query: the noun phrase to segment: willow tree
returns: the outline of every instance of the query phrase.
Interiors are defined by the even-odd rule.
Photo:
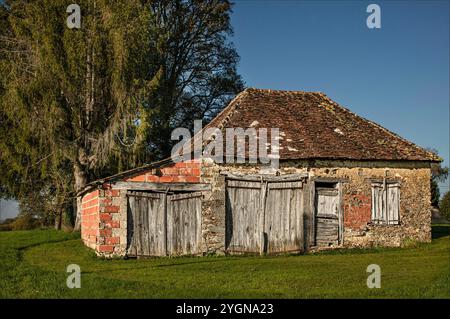
[[[25,167],[37,166],[41,170],[50,167],[55,171],[68,170],[74,179],[73,192],[81,190],[96,173],[124,154],[120,148],[120,144],[126,144],[126,137],[131,133],[134,138],[134,149],[139,146],[139,109],[153,87],[157,85],[157,66],[152,59],[157,53],[150,27],[151,11],[146,8],[146,2],[134,0],[124,2],[95,0],[78,2],[81,9],[81,28],[69,29],[66,23],[68,2],[61,0],[18,1],[5,1],[3,8],[3,19],[8,28],[1,34],[2,68],[2,88],[1,105],[3,115],[14,130],[13,134],[19,134],[25,139],[32,137],[32,141],[23,141],[30,149],[23,154],[11,154],[11,156],[21,156]],[[17,172],[20,177],[24,171],[22,166]],[[38,153],[41,158],[37,158],[30,153]],[[64,167],[68,161],[71,167]],[[128,154],[133,153],[128,146]]]
[[[0,7],[0,119],[3,125],[0,140],[0,168],[5,174],[0,181],[13,195],[23,194],[24,198],[44,198],[61,209],[92,179],[170,154],[170,131],[181,124],[190,126],[195,118],[209,119],[223,107],[233,95],[242,89],[242,82],[236,71],[238,56],[228,39],[232,33],[229,17],[231,6],[227,0],[131,0],[127,1],[89,0],[75,1],[81,9],[81,27],[70,29],[67,24],[67,6],[73,2],[62,0],[6,0]]]

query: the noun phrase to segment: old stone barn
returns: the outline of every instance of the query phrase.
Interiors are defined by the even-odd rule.
[[[169,159],[138,168],[91,183],[80,195],[82,199],[82,241],[102,256],[157,256],[221,254],[302,252],[322,247],[344,247],[399,246],[408,241],[431,241],[430,173],[432,165],[440,161],[438,157],[378,125],[355,114],[334,102],[322,93],[247,89],[238,95],[209,125],[223,129],[230,127],[279,127],[279,169],[269,169],[262,163],[218,163],[210,158],[175,163]]]

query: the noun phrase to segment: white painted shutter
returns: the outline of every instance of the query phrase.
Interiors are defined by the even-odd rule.
[[[387,183],[385,189],[382,183],[372,183],[372,221],[376,224],[383,224],[394,225],[399,224],[400,191],[399,184],[397,183]]]
[[[377,224],[381,224],[385,221],[384,214],[384,210],[383,189],[381,184],[373,184],[372,187],[372,221]]]
[[[387,187],[387,224],[391,225],[395,225],[399,223],[399,216],[400,192],[399,185],[397,184],[388,184]]]

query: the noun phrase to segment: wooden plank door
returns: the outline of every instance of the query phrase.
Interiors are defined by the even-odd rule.
[[[128,245],[127,254],[130,256],[158,256],[165,255],[166,251],[165,242],[165,194],[157,193],[152,193],[133,191],[128,194]]]
[[[264,250],[268,253],[302,251],[304,247],[303,222],[303,209],[302,182],[276,182],[268,183],[267,190],[267,197],[265,203],[265,224],[264,231],[267,235],[267,246]]]
[[[261,227],[260,223],[261,209],[261,182],[255,181],[233,180],[226,180],[226,233],[225,246],[228,252],[256,253],[260,253],[261,245]]]
[[[303,211],[303,186],[301,181],[267,181],[227,180],[226,197],[226,249],[230,252],[257,253],[274,253],[300,251],[304,250]]]
[[[335,188],[316,188],[315,209],[315,244],[320,246],[337,245],[339,244],[339,238],[340,220],[339,216],[340,212],[339,190]]]
[[[201,252],[201,204],[202,192],[193,192],[193,193],[169,195],[167,199],[167,250],[169,255],[182,255],[197,254]]]

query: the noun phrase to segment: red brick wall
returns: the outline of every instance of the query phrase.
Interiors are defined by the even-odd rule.
[[[158,170],[158,174],[155,170],[144,173],[125,180],[131,182],[155,182],[166,183],[181,182],[196,183],[200,182],[200,173],[201,165],[199,161],[190,161],[184,162],[176,163],[170,166],[165,167]]]
[[[97,241],[98,246],[97,250],[102,253],[113,253],[115,249],[115,245],[120,244],[120,237],[115,230],[120,229],[120,219],[118,215],[120,214],[120,190],[104,190],[104,196],[100,200],[99,223],[99,235]]]
[[[114,189],[110,189],[111,184],[105,183],[101,191],[97,190],[90,192],[84,196],[82,201],[83,205],[82,210],[82,238],[86,245],[97,250],[97,252],[105,254],[113,254],[119,251],[126,243],[126,213],[122,212],[120,204],[121,200],[120,194],[120,190]],[[133,182],[147,182],[170,183],[182,182],[195,183],[200,182],[201,169],[201,165],[199,161],[188,161],[190,162],[177,163],[158,169],[153,169],[136,176],[124,179],[124,181]]]
[[[344,227],[357,230],[366,225],[371,221],[371,197],[363,194],[347,195],[344,196]]]
[[[81,224],[81,235],[82,239],[87,246],[92,247],[97,244],[97,238],[99,231],[99,190],[95,190],[90,193],[86,194],[82,199]]]

